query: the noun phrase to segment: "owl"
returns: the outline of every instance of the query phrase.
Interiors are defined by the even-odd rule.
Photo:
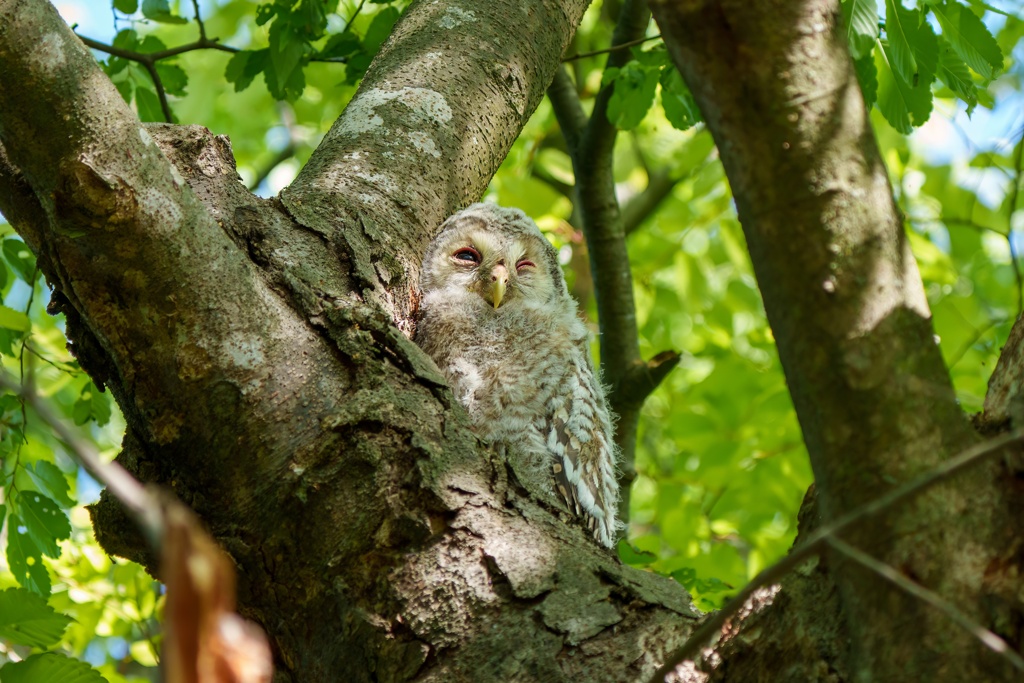
[[[563,504],[586,524],[598,541],[609,548],[616,542],[618,489],[612,419],[606,404],[605,391],[593,366],[588,345],[588,332],[566,287],[553,247],[521,210],[477,203],[447,219],[426,252],[421,272],[421,310],[415,341],[432,357],[447,378],[457,398],[468,410],[475,432],[485,440],[503,446],[519,479],[544,498]]]

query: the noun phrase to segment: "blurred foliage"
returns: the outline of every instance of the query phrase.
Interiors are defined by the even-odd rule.
[[[692,591],[701,608],[711,608],[786,551],[795,536],[795,517],[812,475],[721,164],[689,94],[657,39],[632,48],[633,59],[616,71],[605,72],[603,53],[567,62],[586,107],[604,84],[616,88],[609,117],[622,129],[614,155],[620,205],[634,208],[654,178],[670,178],[671,191],[630,233],[629,243],[642,351],[646,358],[669,348],[682,352],[682,362],[643,407],[628,541],[618,549],[624,562],[671,575]],[[876,101],[875,128],[932,308],[936,330],[964,410],[978,412],[1001,345],[1022,306],[1020,190],[1024,24],[1020,2],[915,2],[844,0],[851,47],[870,101]],[[89,663],[109,682],[156,680],[162,588],[133,563],[108,558],[94,541],[84,505],[96,499],[99,490],[32,410],[11,394],[0,396],[0,547],[0,661],[24,662],[0,675],[0,680],[53,680],[54,672],[91,681],[92,669],[78,670],[67,655]],[[242,179],[263,194],[274,194],[287,184],[343,108],[406,2],[228,2],[201,2],[206,35],[241,52],[196,49],[157,64],[175,119],[230,136]],[[108,395],[93,384],[66,350],[62,318],[46,314],[47,287],[38,276],[32,255],[8,226],[0,222],[0,352],[6,372],[27,380],[109,458],[115,454],[125,425]],[[573,214],[571,165],[549,104],[541,103],[486,192],[488,199],[527,210],[556,243],[572,289],[593,321],[595,308],[585,247]],[[130,51],[149,52],[194,42],[198,34],[191,7],[160,0],[117,0],[107,35],[89,36]],[[162,120],[154,82],[139,63],[96,52],[123,95],[146,120]],[[584,54],[609,47],[615,3],[610,0],[590,8],[569,53]],[[890,99],[909,86],[903,114]],[[93,12],[110,9],[98,0],[77,0]],[[914,137],[901,135],[928,121]],[[896,20],[907,28],[896,36]]]

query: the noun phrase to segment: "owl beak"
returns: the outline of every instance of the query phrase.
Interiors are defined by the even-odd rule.
[[[505,295],[509,275],[507,267],[503,264],[499,263],[492,268],[491,277],[488,289],[493,306],[496,310],[499,307]]]

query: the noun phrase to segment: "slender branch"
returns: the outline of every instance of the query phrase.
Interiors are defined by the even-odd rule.
[[[283,148],[262,167],[257,173],[253,181],[249,183],[248,188],[251,192],[255,192],[258,187],[267,179],[272,171],[287,160],[295,156],[297,147],[294,141],[290,140],[287,145]]]
[[[149,62],[144,62],[143,65],[149,74],[154,85],[165,121],[167,123],[173,123],[173,117],[162,80],[156,68],[155,63]]]
[[[581,135],[587,124],[587,117],[582,107],[575,85],[564,67],[559,67],[556,71],[553,81],[546,91],[552,106],[568,148],[570,156],[574,155],[579,145]]]
[[[198,0],[192,0],[195,16],[195,20],[197,24],[201,41],[206,39],[205,25],[201,17]]]
[[[624,231],[626,235],[632,234],[647,218],[653,214],[664,200],[670,195],[680,179],[672,177],[668,169],[658,169],[648,173],[648,183],[644,190],[625,203],[622,208],[622,219]]]
[[[991,320],[984,327],[980,328],[975,327],[968,322],[965,317],[965,321],[974,331],[974,335],[961,346],[955,354],[951,356],[947,364],[950,369],[956,366],[973,346],[986,334],[994,328],[1007,322],[1006,318],[999,318]],[[962,314],[959,315],[964,318]]]
[[[668,657],[665,662],[650,679],[651,683],[663,683],[665,676],[682,662],[696,657],[702,647],[738,612],[757,589],[777,582],[805,560],[820,551],[820,546],[829,539],[849,530],[857,524],[962,471],[1000,452],[1009,445],[1024,441],[1024,428],[1019,428],[972,446],[914,479],[856,508],[810,535],[804,543],[794,548],[786,557],[760,573],[720,610],[711,615],[690,637],[685,643]]]
[[[1018,315],[1024,311],[1024,277],[1022,273],[1016,248],[1013,237],[1013,224],[1012,219],[1017,207],[1018,194],[1021,181],[1022,164],[1024,155],[1024,129],[1022,129],[1020,142],[1018,142],[1015,159],[1015,173],[1011,180],[1011,187],[1008,205],[1007,228],[1006,236],[1017,285],[1016,290],[1018,307],[1017,308]]]
[[[651,41],[662,38],[660,34],[652,36],[644,37],[618,44],[604,49],[581,53],[566,57],[561,60],[563,63],[613,52],[636,46]]]
[[[362,10],[365,4],[366,0],[361,0],[355,11],[351,17],[347,20],[346,25],[346,30],[350,28],[354,20],[358,17]]]
[[[204,49],[210,49],[233,53],[241,52],[240,49],[227,46],[220,44],[217,39],[202,38],[194,42],[163,50],[146,53],[119,48],[81,35],[76,34],[85,45],[96,50],[132,61],[143,63],[153,63],[189,52]]]
[[[850,559],[892,583],[902,590],[941,611],[952,621],[979,640],[982,644],[1004,658],[1018,670],[1024,671],[1024,659],[1016,652],[999,636],[972,619],[957,607],[934,592],[912,581],[892,567],[836,537],[830,537],[826,540],[830,546]]]
[[[991,232],[1004,238],[1008,237],[1008,234],[994,228],[976,223],[969,219],[946,216],[940,216],[937,221],[949,226],[963,227],[980,232]]]

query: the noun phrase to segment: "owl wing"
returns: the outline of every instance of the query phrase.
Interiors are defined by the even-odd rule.
[[[596,538],[607,547],[614,546],[617,526],[616,515],[618,499],[618,485],[615,470],[615,448],[612,438],[611,421],[592,370],[585,365],[577,365],[566,379],[559,397],[548,403],[552,409],[548,421],[547,447],[554,457],[552,466],[557,490],[565,501],[570,511],[582,517]]]

